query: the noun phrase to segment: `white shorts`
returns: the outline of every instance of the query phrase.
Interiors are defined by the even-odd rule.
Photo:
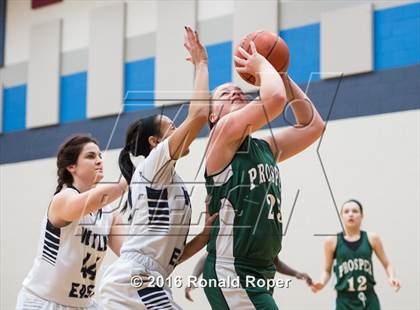
[[[159,264],[149,257],[133,252],[127,252],[121,254],[117,261],[108,267],[103,276],[100,282],[98,292],[101,309],[106,310],[119,310],[152,309],[158,310],[175,309],[182,309],[173,301],[171,290],[165,285],[160,287],[151,285],[150,280],[159,278],[166,279],[167,275],[165,270]]]
[[[54,302],[49,300],[44,299],[32,293],[28,290],[26,288],[22,288],[19,293],[17,299],[16,309],[19,310],[99,310],[98,306],[92,299],[92,304],[87,307],[75,307],[65,306]]]

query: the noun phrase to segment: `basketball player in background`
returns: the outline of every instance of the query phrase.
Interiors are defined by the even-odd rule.
[[[286,264],[282,262],[277,258],[275,261],[276,270],[278,273],[290,276],[300,280],[304,280],[308,286],[312,286],[312,280],[310,276],[306,273],[297,271]],[[205,261],[207,257],[207,253],[201,256],[194,269],[192,275],[193,279],[198,279],[202,275],[204,268]],[[196,288],[196,284],[192,282],[192,285],[185,288],[185,296],[189,301],[193,301],[191,294],[193,289]]]
[[[324,122],[307,96],[285,73],[282,78],[267,59],[257,52],[255,44],[250,42],[250,53],[239,47],[243,59],[235,56],[235,62],[242,67],[236,69],[240,73],[248,73],[256,78],[260,97],[250,103],[241,89],[230,83],[221,85],[214,90],[209,118],[211,130],[208,149],[205,175],[210,214],[219,213],[219,217],[215,222],[207,248],[208,254],[204,268],[203,277],[207,282],[239,277],[241,284],[240,288],[205,287],[204,291],[213,309],[278,309],[272,296],[273,288],[250,286],[246,281],[247,275],[255,278],[255,283],[260,280],[265,281],[273,279],[276,271],[274,262],[280,251],[282,238],[281,193],[280,175],[277,164],[301,152],[317,140],[324,130]],[[261,139],[252,138],[251,134],[260,129],[279,116],[283,111],[287,102],[293,101],[292,109],[298,126],[282,129]]]
[[[341,210],[341,216],[344,226],[345,231],[327,239],[324,246],[325,260],[325,266],[320,280],[312,285],[311,288],[314,293],[318,292],[323,289],[330,279],[334,261],[334,273],[337,281],[335,287],[337,292],[336,305],[336,310],[380,310],[380,305],[379,300],[374,290],[375,281],[373,273],[372,254],[374,252],[384,267],[388,277],[390,285],[397,291],[400,289],[400,281],[396,278],[394,269],[386,255],[381,240],[377,234],[368,232],[361,230],[361,226],[363,218],[363,208],[361,203],[355,199],[351,199],[344,203]]]
[[[155,115],[140,119],[130,125],[127,132],[125,146],[120,154],[119,161],[121,172],[130,185],[128,196],[128,206],[130,213],[130,230],[121,250],[121,257],[106,270],[100,288],[100,296],[103,309],[117,310],[146,309],[179,309],[173,299],[166,280],[177,264],[181,263],[203,248],[209,240],[209,226],[217,215],[216,213],[206,221],[206,228],[186,245],[191,219],[191,206],[189,196],[181,178],[177,173],[175,167],[177,160],[189,153],[189,147],[207,121],[209,108],[208,73],[208,61],[207,52],[199,40],[197,33],[186,27],[185,47],[190,54],[189,60],[195,65],[196,73],[194,89],[187,117],[177,129],[167,116]],[[144,162],[135,168],[129,156],[144,156]]]
[[[102,184],[96,185],[103,177],[103,164],[102,157],[97,141],[90,137],[78,135],[69,139],[60,147],[57,157],[57,164],[58,186],[50,204],[46,211],[42,224],[40,242],[33,266],[23,283],[23,287],[18,295],[16,309],[98,309],[92,298],[94,294],[96,275],[109,246],[118,256],[123,236],[122,226],[116,225],[121,222],[118,212],[112,212],[111,206],[104,206],[123,195],[127,188],[127,183],[124,179],[115,184]]]

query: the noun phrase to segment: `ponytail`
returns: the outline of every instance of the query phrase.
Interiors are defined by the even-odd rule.
[[[130,184],[134,170],[134,166],[132,162],[130,157],[130,153],[129,149],[126,144],[126,146],[121,150],[119,157],[119,161],[118,159],[120,169],[123,176],[126,180],[128,184]]]

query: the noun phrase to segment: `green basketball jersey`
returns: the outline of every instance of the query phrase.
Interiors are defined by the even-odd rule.
[[[359,292],[372,291],[375,284],[373,273],[372,254],[372,249],[368,239],[367,233],[365,231],[361,231],[360,243],[356,250],[349,247],[349,242],[345,240],[342,232],[337,235],[337,244],[335,254],[335,261],[334,270],[337,281],[335,288],[338,292],[358,293]]]
[[[233,258],[237,261],[251,261],[256,264],[260,261],[262,265],[272,263],[280,251],[282,238],[282,219],[280,210],[281,198],[280,174],[275,159],[268,143],[264,140],[252,138],[248,136],[238,150],[229,165],[221,172],[215,175],[206,176],[206,187],[209,199],[209,213],[219,212],[219,216],[215,222],[207,249],[210,255],[214,255],[218,257]]]

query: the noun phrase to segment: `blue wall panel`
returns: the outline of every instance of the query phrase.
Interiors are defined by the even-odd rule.
[[[232,81],[232,41],[227,41],[229,42],[225,42],[206,46],[208,54],[209,60],[209,89],[212,90],[219,85],[225,83]]]
[[[26,117],[26,85],[21,85],[13,87],[7,88],[4,89],[3,98],[3,131],[4,133],[22,130],[25,129]]]
[[[374,37],[374,66],[375,70],[380,70],[393,68],[416,64],[420,63],[420,3],[415,3],[407,5],[376,11],[374,15],[374,26],[375,30]]]
[[[154,73],[155,61],[154,57],[142,60],[126,63],[125,68],[125,80],[124,111],[131,111],[149,109],[154,106],[154,89],[155,71]]]
[[[60,123],[64,123],[74,121],[86,119],[86,109],[87,95],[86,91],[87,85],[87,72],[81,72],[75,74],[63,76],[61,77],[60,86]]]
[[[314,81],[321,79],[318,73],[320,70],[320,23],[284,30],[279,33],[280,35],[285,41],[289,48],[290,54],[289,74],[298,84],[309,80],[312,72],[315,72],[311,80]]]

